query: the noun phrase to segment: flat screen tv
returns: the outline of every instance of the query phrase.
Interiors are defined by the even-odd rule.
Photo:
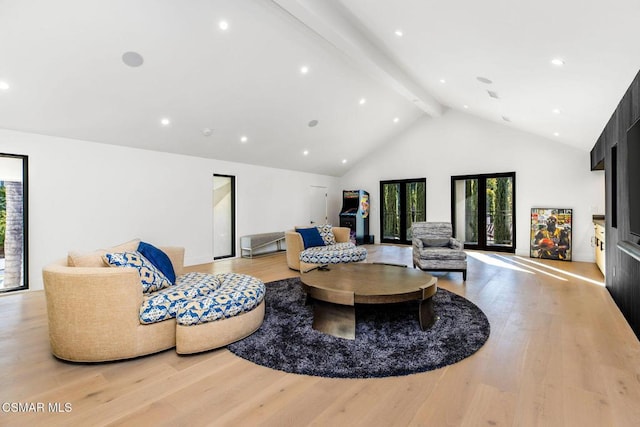
[[[627,168],[629,203],[629,216],[630,232],[634,235],[640,237],[640,120],[638,120],[627,130]]]

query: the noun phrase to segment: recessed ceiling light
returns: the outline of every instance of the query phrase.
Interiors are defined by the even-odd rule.
[[[559,58],[555,58],[551,60],[551,63],[556,66],[563,66],[565,62],[564,61],[563,59]]]
[[[399,118],[397,117],[396,116],[393,120],[393,123],[397,123],[399,122]]]
[[[10,87],[10,86],[7,82],[3,81],[0,81],[0,90],[2,90],[4,91],[9,89]]]
[[[310,71],[309,70],[308,66],[302,66],[300,69],[301,74],[306,74]]]
[[[511,122],[511,119],[510,118],[506,116],[502,116],[502,119],[507,122]]]
[[[561,110],[557,108],[556,108],[551,111],[555,114],[560,114]]]
[[[465,109],[468,109],[470,107],[467,105],[463,105],[464,110]]]
[[[403,35],[403,31],[399,29],[395,31],[395,35],[399,37],[402,37]]]
[[[487,92],[490,97],[495,99],[499,99],[499,95],[494,91],[490,91],[488,90]]]
[[[304,156],[306,156],[310,153],[309,152],[308,150],[304,150],[303,153]]]
[[[218,26],[222,31],[226,31],[229,27],[229,23],[225,20],[221,20],[220,22],[219,20]]]
[[[169,118],[162,118],[160,121],[160,122],[162,126],[166,126],[170,125],[171,122]]]
[[[343,159],[342,162],[342,164],[346,164],[347,163],[347,159]]]
[[[317,122],[319,121],[314,119],[314,120],[309,121],[308,124],[309,127],[313,127],[317,126],[319,122]]]
[[[479,76],[475,78],[481,82],[487,84],[491,84],[493,83],[492,80],[489,79],[485,77]]]
[[[559,132],[554,132],[554,134],[553,135],[557,137],[560,136]]]
[[[203,130],[202,128],[202,134],[205,136],[211,136],[213,132],[212,129],[208,128],[204,128]]]
[[[366,99],[365,98],[361,98],[359,101],[360,106],[361,105],[364,105],[366,103]]]
[[[240,137],[240,140],[242,143],[246,143],[248,141],[248,137],[243,135],[243,136]]]
[[[443,83],[443,84],[447,82],[445,81],[447,80],[443,79],[438,80],[441,82],[439,83]]]
[[[137,52],[129,51],[130,52],[125,52],[122,56],[122,60],[127,66],[134,67],[138,67],[142,65],[144,61],[143,57],[138,53]]]

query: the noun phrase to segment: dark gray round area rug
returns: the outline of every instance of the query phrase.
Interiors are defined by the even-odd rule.
[[[421,331],[418,319],[418,302],[378,305],[356,305],[356,340],[349,340],[330,336],[312,329],[313,307],[305,304],[305,294],[298,278],[266,283],[266,312],[264,322],[260,329],[250,336],[228,346],[229,350],[238,356],[257,364],[286,372],[316,376],[340,378],[368,378],[406,375],[432,370],[455,363],[475,353],[489,339],[490,327],[487,317],[477,306],[462,297],[440,288],[433,298],[437,321],[428,331]]]

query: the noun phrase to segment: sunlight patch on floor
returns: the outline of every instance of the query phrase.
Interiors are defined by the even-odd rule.
[[[526,268],[549,276],[562,281],[568,281],[568,279],[553,274],[548,272],[520,262],[516,261],[512,258],[511,257],[507,257],[500,255],[496,254],[493,256],[495,256],[504,260],[509,263],[513,263],[522,266]]]
[[[467,256],[474,258],[484,263],[495,266],[532,274],[536,274],[530,271],[520,268],[512,264],[503,261],[494,257],[484,254],[476,252],[467,252]]]
[[[528,263],[534,264],[545,268],[549,270],[564,274],[571,277],[604,287],[605,282],[592,279],[573,273],[565,271],[564,270],[547,265],[540,262],[518,256],[514,256],[517,258]]]

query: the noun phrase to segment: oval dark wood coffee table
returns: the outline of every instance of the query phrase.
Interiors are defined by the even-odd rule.
[[[437,290],[437,279],[429,274],[419,270],[394,265],[369,263],[350,263],[348,264],[330,264],[326,269],[320,268],[301,274],[301,280],[308,300],[314,303],[314,313],[313,328],[324,333],[347,339],[355,339],[355,304],[380,304],[395,303],[415,300],[419,302],[418,306],[420,327],[426,331],[435,321],[432,299]]]

